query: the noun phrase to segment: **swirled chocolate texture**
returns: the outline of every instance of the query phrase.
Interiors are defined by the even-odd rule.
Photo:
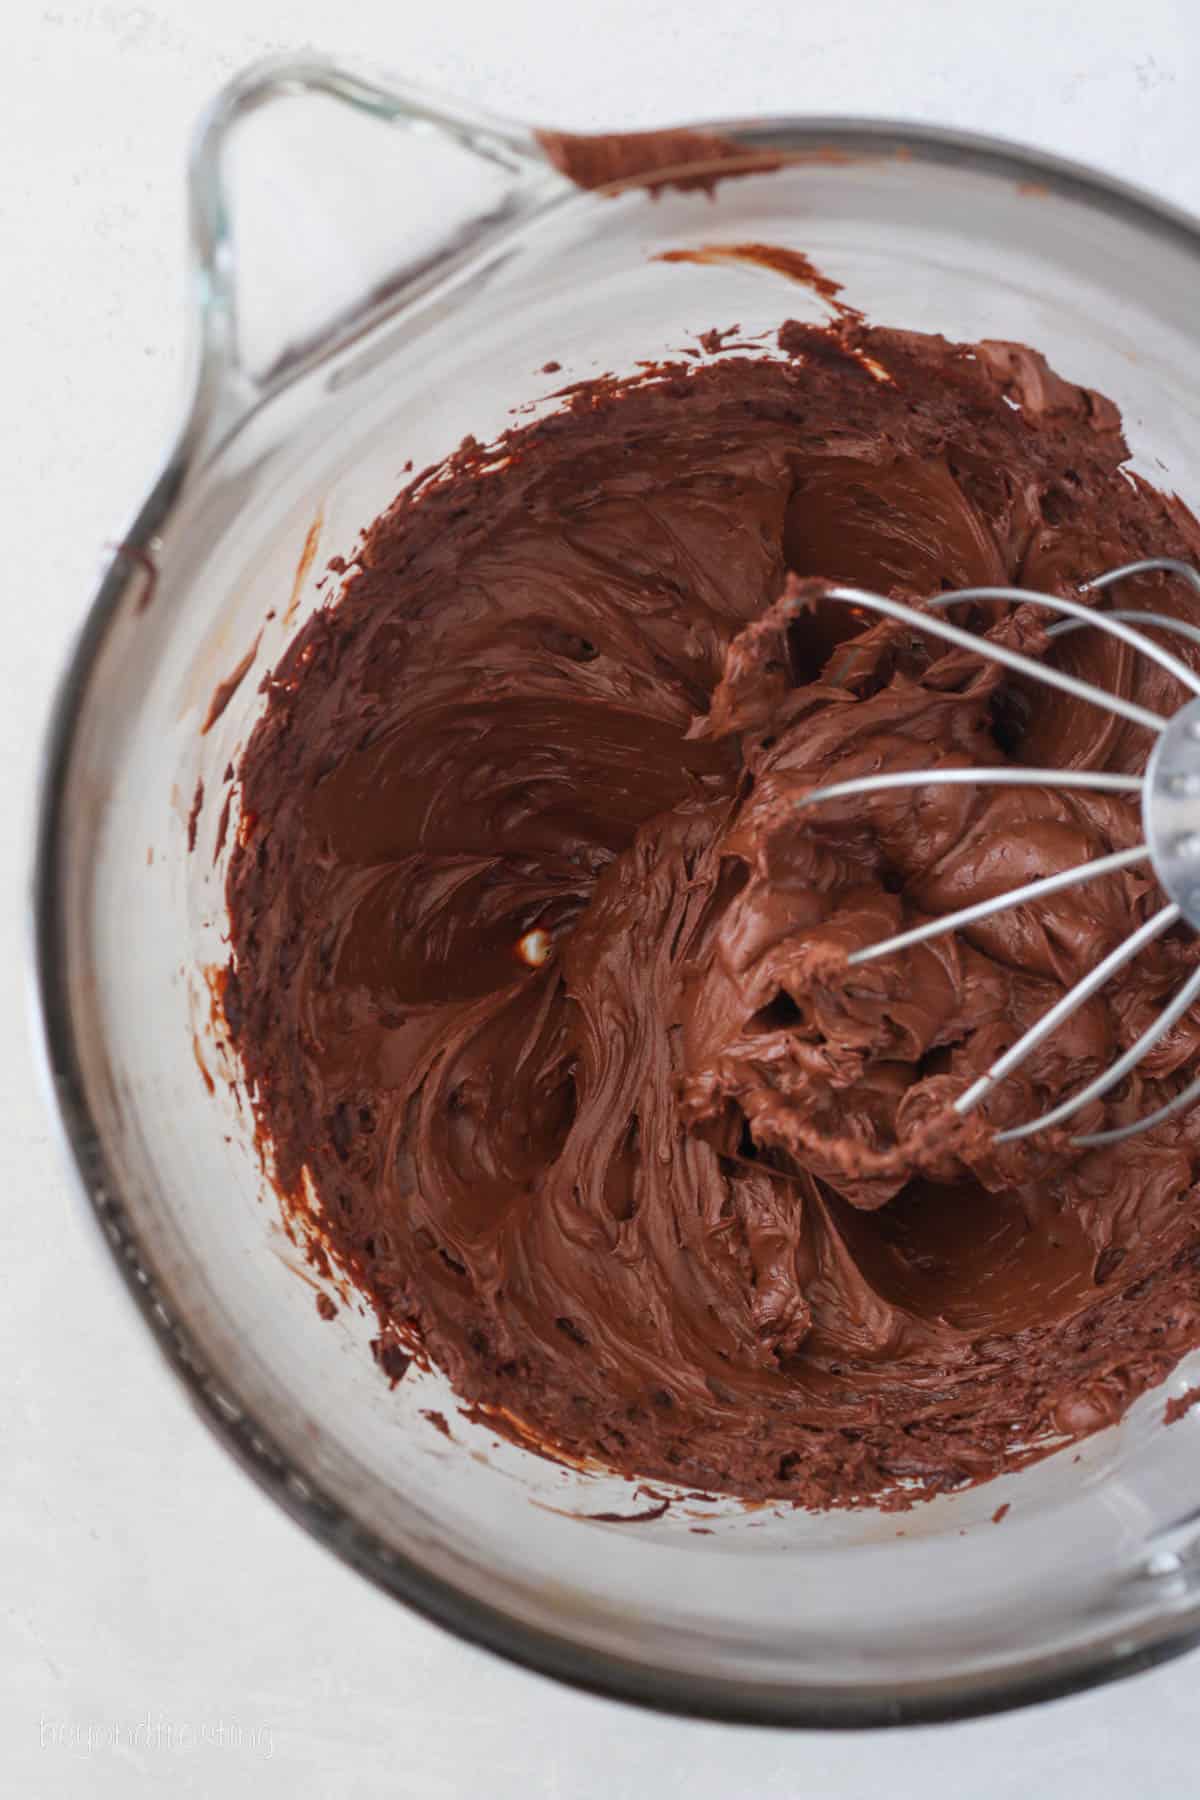
[[[720,354],[574,390],[555,413],[484,448],[470,442],[368,528],[341,595],[307,622],[268,681],[266,706],[240,765],[242,820],[227,882],[233,946],[225,1002],[280,1189],[376,1306],[385,1342],[419,1342],[467,1400],[525,1440],[634,1474],[809,1505],[897,1504],[983,1478],[1111,1422],[1200,1338],[1200,1119],[1194,1111],[1112,1149],[1079,1149],[1066,1129],[998,1147],[993,1133],[1055,1105],[1130,1045],[1197,962],[1197,941],[1182,927],[1160,938],[1039,1049],[966,1128],[946,1126],[948,1104],[1021,1032],[1163,901],[1144,863],[887,959],[850,967],[853,949],[1003,890],[1139,842],[1137,795],[940,784],[804,809],[813,786],[884,770],[1021,765],[1140,773],[1151,743],[1147,730],[827,597],[823,582],[853,582],[911,601],[965,584],[1014,584],[1072,596],[1091,574],[1139,555],[1200,556],[1192,515],[1129,471],[1117,411],[1017,345],[965,345],[850,325],[783,328],[779,355]],[[1185,697],[1172,676],[1097,630],[1048,638],[1046,612],[997,602],[958,609],[957,622],[1168,714]],[[1200,1018],[1192,1011],[1161,1038],[1136,1074],[1071,1122],[1075,1135],[1127,1122],[1177,1091],[1196,1070]],[[1126,583],[1121,604],[1193,618],[1200,610],[1187,586],[1155,575]]]

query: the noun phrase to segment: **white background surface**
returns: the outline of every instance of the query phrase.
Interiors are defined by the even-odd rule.
[[[266,51],[311,47],[372,62],[498,110],[584,129],[763,111],[860,111],[928,119],[1023,138],[1107,167],[1200,211],[1200,8],[1192,1],[866,0],[441,0],[419,8],[410,0],[164,0],[144,5],[5,0],[0,38],[3,403],[0,480],[8,555],[0,733],[5,798],[0,824],[3,1127],[0,1131],[0,1547],[0,1792],[21,1800],[141,1795],[508,1800],[831,1796],[914,1796],[1193,1796],[1200,1764],[1200,1656],[1076,1700],[966,1726],[867,1736],[755,1732],[660,1719],[560,1689],[455,1643],[353,1578],[260,1497],[195,1420],[114,1281],[54,1151],[22,1027],[22,920],[33,763],[50,684],[102,558],[141,495],[177,414],[182,363],[182,163],[189,124],[218,83]]]

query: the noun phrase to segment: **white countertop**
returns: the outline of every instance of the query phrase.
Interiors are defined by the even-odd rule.
[[[10,547],[0,746],[9,775],[0,841],[0,988],[9,1020],[0,1147],[1,1368],[0,1783],[17,1800],[139,1795],[512,1800],[753,1797],[963,1795],[986,1800],[1057,1794],[1180,1796],[1194,1792],[1200,1755],[1199,1658],[1079,1698],[971,1725],[859,1736],[750,1731],[664,1719],[570,1692],[460,1645],[355,1579],[260,1496],[195,1419],[114,1280],[52,1143],[23,1030],[23,911],[33,763],[51,681],[102,558],[140,497],[177,414],[182,351],[182,157],[191,120],[216,87],[242,64],[271,50],[314,48],[375,64],[501,111],[586,129],[755,112],[842,111],[908,116],[1013,136],[1101,165],[1200,211],[1200,11],[1191,0],[910,0],[849,0],[820,8],[795,0],[445,0],[419,9],[401,0],[147,0],[7,0],[0,82],[5,418],[0,477]]]

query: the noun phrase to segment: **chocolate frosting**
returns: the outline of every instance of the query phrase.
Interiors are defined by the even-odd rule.
[[[1163,937],[1075,1016],[965,1128],[948,1128],[948,1103],[1028,1024],[1162,901],[1147,864],[890,958],[848,969],[847,952],[921,920],[1139,840],[1137,797],[936,785],[804,810],[813,786],[880,770],[1018,763],[1141,772],[1148,734],[895,623],[854,616],[822,584],[846,579],[913,601],[955,585],[1010,582],[1066,594],[1097,571],[1140,555],[1200,556],[1200,531],[1184,508],[1129,473],[1116,410],[1016,344],[961,345],[844,322],[835,330],[785,326],[782,357],[723,354],[575,389],[562,410],[485,448],[472,442],[409,490],[368,530],[341,597],[309,620],[267,682],[267,705],[240,766],[242,819],[227,881],[233,950],[224,996],[281,1194],[377,1307],[385,1339],[435,1358],[465,1397],[523,1440],[644,1476],[809,1504],[898,1503],[994,1473],[1111,1421],[1200,1337],[1199,1120],[1195,1112],[1105,1152],[1080,1152],[1060,1133],[998,1147],[992,1134],[1070,1094],[1138,1035],[1198,957],[1185,928]],[[1048,642],[1044,612],[992,603],[958,620],[1167,713],[1183,699],[1170,676],[1097,631]],[[1071,1123],[1074,1131],[1131,1119],[1183,1085],[1200,1046],[1194,1011],[1165,1035],[1133,1078]],[[1196,616],[1184,586],[1154,576],[1126,584],[1121,602]]]

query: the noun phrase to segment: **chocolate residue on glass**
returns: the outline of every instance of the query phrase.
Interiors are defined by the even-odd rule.
[[[1012,582],[1068,595],[1096,571],[1146,554],[1200,558],[1200,530],[1187,510],[1130,473],[1116,410],[1016,344],[962,344],[843,323],[781,332],[793,360],[728,355],[577,389],[559,413],[460,451],[369,528],[340,598],[308,620],[269,679],[267,706],[240,764],[242,817],[227,877],[232,944],[225,1008],[288,1207],[303,1213],[311,1180],[325,1242],[378,1310],[384,1371],[397,1379],[415,1342],[495,1428],[571,1459],[744,1496],[892,1506],[993,1475],[1110,1423],[1200,1339],[1199,1113],[1097,1153],[1046,1135],[1000,1146],[980,1128],[950,1140],[931,1123],[996,1054],[1159,903],[1152,876],[1138,867],[849,972],[845,952],[928,916],[1136,841],[1136,799],[968,786],[886,793],[803,817],[797,803],[812,786],[884,767],[1020,763],[1141,772],[1146,733],[887,621],[870,623],[822,599],[822,581],[856,581],[912,601],[950,586]],[[988,1101],[987,1125],[999,1129],[1063,1099],[1137,1036],[1198,955],[1191,933],[1175,930],[1128,967]],[[962,621],[1166,713],[1182,699],[1167,674],[1098,632],[1049,641],[1036,611],[981,605]],[[1121,1123],[1178,1091],[1196,1066],[1200,1018],[1191,1012],[1077,1126]],[[1200,620],[1191,590],[1157,575],[1127,583],[1121,603]]]
[[[186,823],[187,845],[189,853],[194,851],[197,837],[199,818],[203,805],[205,792],[203,779],[199,778],[197,782]]]
[[[216,1089],[214,1080],[205,1060],[199,1036],[193,1032],[193,1053],[196,1064],[209,1094],[214,1096]]]
[[[1164,1410],[1164,1423],[1169,1424],[1176,1423],[1200,1402],[1200,1387],[1193,1386],[1184,1390],[1182,1394],[1169,1399]]]
[[[261,639],[261,631],[248,650],[228,676],[219,682],[212,695],[206,715],[201,727],[201,736],[206,735],[222,716],[247,675],[255,660]]]
[[[669,1509],[670,1499],[665,1499],[659,1503],[634,1513],[621,1513],[614,1511],[603,1511],[592,1513],[575,1513],[567,1516],[595,1522],[630,1524],[653,1522],[663,1517]]]
[[[592,134],[575,134],[546,129],[534,133],[549,162],[578,187],[589,190],[639,184],[653,191],[661,188],[712,191],[719,180],[739,175],[770,172],[781,166],[778,153],[756,151],[710,131],[675,128],[640,132]]]
[[[314,561],[324,521],[323,510],[318,512],[306,535],[297,567],[289,599],[283,614],[283,624],[290,624],[298,609],[304,585]]]
[[[842,291],[842,284],[827,276],[803,253],[790,247],[753,242],[708,245],[692,248],[677,248],[657,253],[655,260],[670,263],[710,264],[741,263],[761,267],[811,289],[828,303],[838,317],[858,321],[862,319],[861,311],[838,298]]]
[[[218,861],[225,846],[229,826],[232,800],[232,790],[228,790],[225,795],[218,819],[217,829],[215,833],[213,855],[212,859],[214,864]]]

